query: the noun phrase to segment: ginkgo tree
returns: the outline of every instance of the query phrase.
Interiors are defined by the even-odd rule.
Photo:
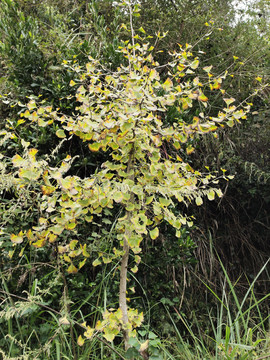
[[[194,201],[200,206],[205,196],[210,200],[223,195],[217,186],[218,177],[207,170],[203,173],[192,168],[181,156],[184,149],[188,155],[193,151],[192,139],[216,130],[226,124],[230,126],[246,117],[250,105],[235,107],[233,98],[228,98],[221,85],[227,74],[218,77],[212,76],[211,67],[204,67],[203,82],[196,73],[201,61],[192,54],[192,47],[188,44],[181,46],[171,54],[171,60],[167,65],[157,63],[154,58],[155,48],[149,44],[143,28],[135,35],[131,20],[130,29],[131,41],[125,41],[119,50],[123,57],[123,63],[114,71],[107,69],[96,59],[90,57],[85,70],[73,64],[71,70],[77,73],[77,81],[72,81],[71,86],[77,87],[76,98],[78,105],[73,115],[63,115],[60,110],[32,100],[27,104],[28,109],[22,113],[20,122],[31,121],[44,128],[54,123],[58,128],[56,134],[60,139],[76,137],[87,143],[90,152],[106,152],[108,158],[95,173],[85,177],[67,174],[72,168],[72,157],[68,155],[58,167],[51,166],[49,160],[38,156],[38,149],[31,148],[31,144],[23,141],[24,153],[15,155],[12,159],[13,171],[13,186],[22,193],[34,184],[39,186],[34,190],[40,192],[39,215],[38,223],[30,228],[9,235],[14,246],[26,242],[37,248],[44,247],[48,244],[55,244],[61,257],[68,263],[67,271],[72,274],[88,264],[88,242],[80,243],[75,236],[80,225],[96,221],[106,214],[106,210],[117,207],[122,210],[114,228],[118,245],[110,254],[99,253],[92,266],[96,266],[113,261],[119,261],[119,309],[106,310],[102,319],[93,328],[86,324],[84,335],[78,338],[79,345],[100,331],[109,342],[121,333],[124,339],[125,349],[129,348],[129,339],[136,335],[136,328],[143,323],[143,314],[128,306],[127,297],[128,270],[136,273],[140,261],[141,245],[146,236],[154,240],[159,237],[159,225],[164,221],[174,228],[176,237],[181,237],[181,226],[192,226],[192,220],[176,210],[176,204]],[[206,87],[209,94],[220,92],[225,102],[224,107],[214,116],[207,115],[209,100],[205,93]],[[187,123],[182,116],[195,105],[200,109],[197,116],[193,116]],[[166,116],[172,106],[176,109],[178,115],[168,123]],[[135,261],[129,270],[129,259],[131,252]],[[132,21],[132,13],[140,11],[138,7],[133,10],[128,3]],[[160,70],[168,69],[166,77],[161,77]],[[75,267],[74,260],[78,256],[82,260]],[[63,236],[69,241],[63,246]],[[1,136],[9,136],[3,131]],[[226,178],[224,171],[221,177]]]

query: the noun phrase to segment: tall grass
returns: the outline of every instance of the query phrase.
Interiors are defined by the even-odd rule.
[[[243,360],[247,360],[252,359],[256,360],[265,359],[270,359],[270,349],[269,322],[270,313],[268,307],[270,293],[259,299],[255,296],[254,286],[262,272],[265,271],[269,261],[263,266],[248,288],[244,296],[239,297],[236,290],[236,286],[231,281],[226,270],[221,261],[219,261],[224,275],[224,280],[221,297],[218,296],[204,280],[203,282],[210,293],[215,297],[217,304],[216,309],[208,309],[209,322],[213,336],[209,336],[209,329],[202,329],[198,322],[196,331],[190,326],[182,315],[175,309],[176,314],[188,332],[189,336],[189,340],[183,337],[178,329],[168,308],[167,309],[168,316],[171,320],[175,330],[176,339],[173,345],[175,355],[174,359],[193,360],[215,360],[223,359],[230,360],[236,359]],[[267,309],[269,313],[265,314],[262,309]]]

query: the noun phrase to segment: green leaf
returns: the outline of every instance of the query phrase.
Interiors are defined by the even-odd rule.
[[[160,155],[159,151],[155,150],[157,151],[153,151],[153,153],[151,155],[150,160],[153,162],[157,163],[160,159]]]
[[[233,127],[234,125],[234,121],[231,119],[226,122],[229,127]]]
[[[167,207],[171,204],[171,200],[169,199],[163,198],[159,198],[159,201],[162,206],[163,207]]]
[[[65,225],[65,228],[68,230],[73,230],[76,226],[76,222],[74,221],[75,222],[70,222]]]
[[[154,197],[155,196],[149,196],[151,197],[147,197],[145,203],[145,205],[148,205],[153,201]]]
[[[134,123],[133,121],[125,121],[123,125],[122,124],[121,129],[124,133],[125,132],[133,128],[135,124]]]
[[[125,358],[129,360],[136,358],[139,358],[140,354],[136,348],[132,347],[131,347],[126,351],[125,356]]]
[[[19,169],[19,174],[20,178],[24,178],[30,181],[34,181],[38,179],[40,175],[40,172],[36,169],[33,168],[33,170],[25,169]]]
[[[134,235],[136,234],[132,235],[127,239],[129,244],[132,249],[135,248],[139,248],[140,244],[141,240],[142,242],[142,237],[139,235]]]
[[[70,250],[74,250],[76,246],[76,245],[78,242],[78,240],[72,240],[69,244],[69,246]]]
[[[194,60],[190,65],[190,66],[193,70],[197,69],[199,64],[199,60],[195,59],[197,60]]]
[[[120,332],[118,330],[114,328],[112,330],[108,325],[104,330],[104,335],[103,335],[106,340],[110,342],[114,340],[115,336]]]
[[[65,138],[66,137],[65,132],[64,130],[60,129],[56,131],[56,133],[57,137],[61,138]]]
[[[159,235],[159,231],[158,227],[154,228],[153,230],[149,231],[149,234],[152,240],[155,240]]]
[[[57,235],[59,235],[63,232],[64,228],[62,225],[55,225],[51,227],[50,230],[52,232]]]
[[[120,203],[123,199],[123,195],[122,192],[118,191],[117,191],[113,193],[113,199],[116,203]]]
[[[215,194],[214,190],[210,190],[207,194],[207,196],[210,201],[214,200],[215,196]]]
[[[212,65],[210,66],[203,67],[203,70],[208,73],[210,72],[213,66]]]
[[[144,31],[143,27],[141,27],[137,30],[139,31],[145,34],[146,34],[145,29]]]
[[[197,206],[199,206],[203,204],[203,201],[201,197],[199,196],[200,197],[196,197],[195,201]]]
[[[99,151],[99,150],[101,146],[101,144],[97,142],[93,143],[88,145],[90,150],[90,151],[95,152]]]
[[[236,100],[233,98],[223,98],[223,99],[227,106],[228,106]]]
[[[112,259],[108,257],[102,257],[102,259],[105,265],[106,264],[113,262],[112,261]]]
[[[128,204],[127,202],[126,209],[126,210],[131,212],[135,210],[135,205],[134,204],[129,202]]]

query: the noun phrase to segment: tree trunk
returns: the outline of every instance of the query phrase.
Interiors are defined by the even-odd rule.
[[[127,299],[127,271],[128,267],[129,251],[129,247],[127,239],[130,234],[130,232],[128,228],[126,228],[124,241],[123,246],[124,254],[121,261],[120,277],[119,298],[119,307],[122,311],[123,317],[122,315],[123,327],[123,333],[125,349],[126,350],[131,346],[128,344],[129,338],[129,334],[126,328],[126,326],[128,323]],[[127,212],[128,223],[129,222],[131,217],[131,213]]]

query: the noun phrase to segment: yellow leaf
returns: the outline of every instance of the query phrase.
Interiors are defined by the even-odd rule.
[[[102,262],[98,259],[94,260],[92,264],[94,267],[100,265],[101,263]]]
[[[58,253],[61,254],[62,254],[68,251],[67,247],[65,246],[59,245],[57,249],[58,249]]]
[[[72,264],[68,267],[67,272],[70,274],[74,274],[78,272],[78,269]]]
[[[87,258],[90,257],[90,254],[87,252],[86,245],[85,243],[82,249],[82,255]]]
[[[28,109],[31,110],[35,109],[36,108],[36,104],[34,100],[31,100],[27,105]]]
[[[22,157],[17,154],[18,155],[15,155],[12,159],[13,166],[17,167],[24,166],[22,165],[26,162],[25,161]]]
[[[51,186],[46,186],[42,185],[41,188],[43,195],[49,195],[55,191],[55,187]]]
[[[98,320],[95,327],[96,330],[99,331],[103,329],[103,325],[101,321],[99,320]]]
[[[17,121],[17,126],[19,126],[21,124],[25,123],[25,120],[23,119],[21,119]]]
[[[12,242],[12,243],[17,244],[19,244],[23,242],[23,233],[21,230],[20,233],[18,235],[12,234],[10,237],[10,238]]]
[[[102,257],[102,259],[105,265],[106,264],[113,262],[112,261],[112,259],[108,257]]]
[[[135,209],[135,205],[134,204],[129,202],[128,204],[127,202],[126,209],[126,210],[131,212],[132,211]]]
[[[143,343],[141,345],[139,351],[141,353],[146,351],[144,350],[147,350],[149,344],[149,340],[148,339]]]
[[[189,155],[194,152],[195,148],[193,146],[189,145],[188,146],[186,149],[186,153]]]
[[[95,329],[91,328],[92,327],[87,326],[87,331],[84,332],[84,336],[88,339],[89,339],[93,336],[94,332]]]
[[[138,269],[139,268],[135,265],[134,267],[130,269],[133,273],[137,273]]]
[[[11,260],[15,251],[15,248],[14,250],[10,251],[12,250],[9,251],[8,256]]]
[[[86,259],[86,257],[84,260],[79,263],[79,269],[80,269],[85,265]]]
[[[202,93],[198,98],[199,101],[206,102],[208,101],[208,98]]]
[[[158,74],[156,70],[155,69],[151,69],[151,70],[149,74],[149,79],[152,80],[158,77]]]
[[[83,346],[85,341],[82,337],[81,334],[77,340],[77,344],[80,346]]]
[[[145,34],[146,33],[144,29],[142,28],[144,27],[141,27],[137,30]]]
[[[169,91],[173,85],[172,80],[170,78],[166,78],[168,79],[164,82],[163,86],[164,90]]]
[[[69,256],[65,255],[64,256],[64,260],[69,263],[71,263],[71,260]]]
[[[46,240],[47,239],[44,238],[40,239],[33,243],[31,244],[36,248],[40,248],[44,246],[46,242]]]

